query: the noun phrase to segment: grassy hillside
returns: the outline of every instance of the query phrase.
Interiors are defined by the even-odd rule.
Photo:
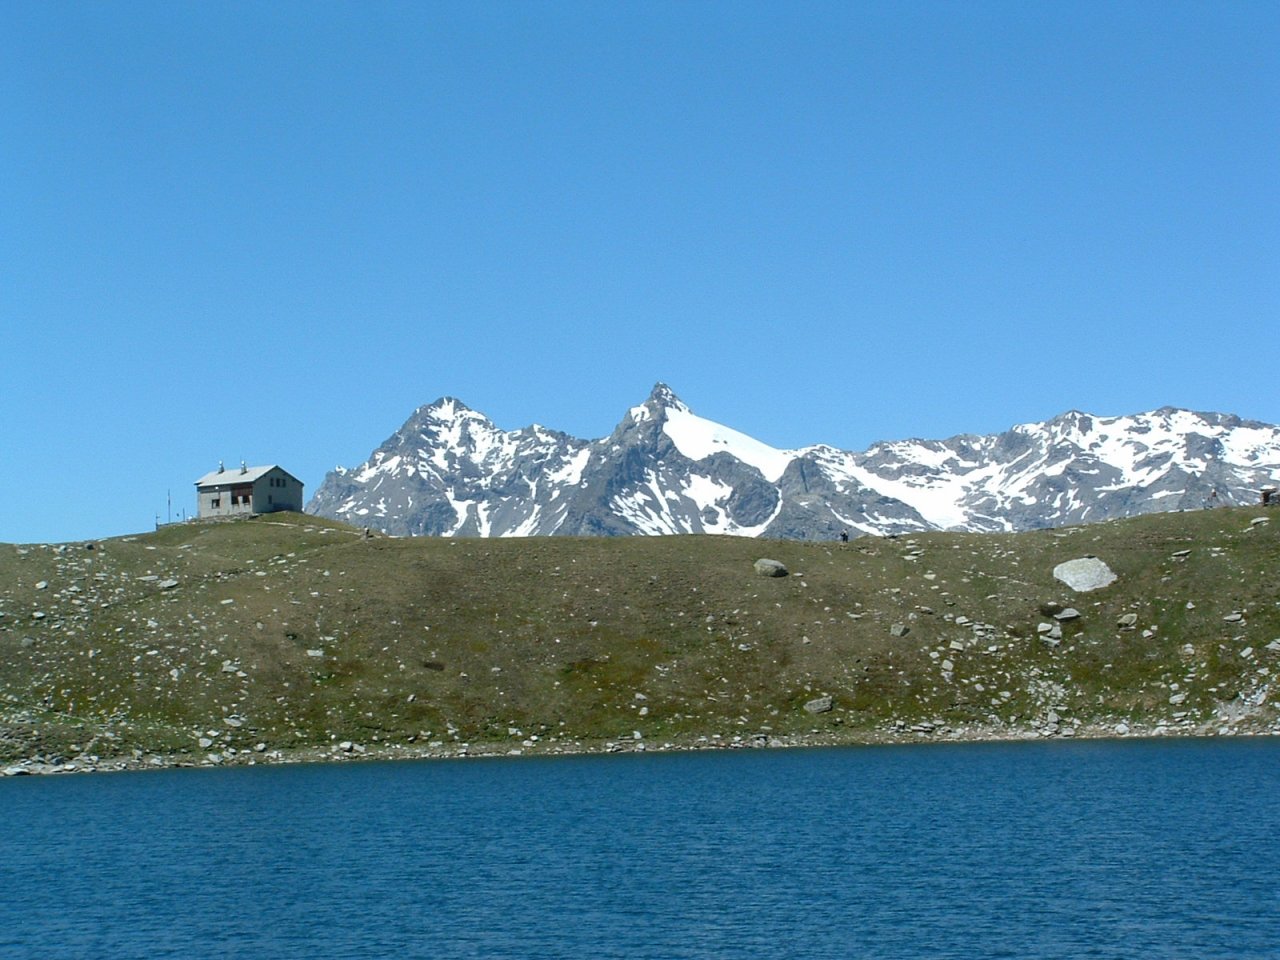
[[[1107,524],[1013,535],[937,534],[819,544],[712,537],[486,540],[366,538],[351,527],[300,515],[177,525],[134,537],[64,545],[0,545],[0,761],[209,762],[339,752],[472,753],[742,742],[854,742],[917,737],[1280,730],[1280,715],[1269,697],[1280,655],[1280,522],[1251,523],[1268,513],[1255,508],[1160,515]],[[1102,557],[1120,578],[1102,590],[1077,595],[1051,576],[1055,564],[1086,555]],[[763,579],[751,567],[760,556],[783,561],[791,575]],[[1080,612],[1050,636],[1057,604]]]

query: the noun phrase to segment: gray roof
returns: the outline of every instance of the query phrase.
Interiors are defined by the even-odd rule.
[[[274,464],[257,466],[235,467],[213,471],[201,477],[196,483],[196,487],[238,485],[254,482],[273,470],[277,469],[294,479],[291,474]]]

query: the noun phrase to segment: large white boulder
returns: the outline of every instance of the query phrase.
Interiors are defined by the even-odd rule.
[[[1103,588],[1116,581],[1117,577],[1105,562],[1095,557],[1090,556],[1067,561],[1056,566],[1053,571],[1053,576],[1076,592],[1087,592]]]

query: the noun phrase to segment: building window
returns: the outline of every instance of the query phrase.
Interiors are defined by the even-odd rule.
[[[215,509],[220,508],[220,498],[215,497],[211,499],[211,507]]]

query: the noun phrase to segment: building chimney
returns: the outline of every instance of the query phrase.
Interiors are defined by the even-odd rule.
[[[243,474],[247,473],[247,469],[246,462],[242,459],[240,469],[240,473]]]
[[[221,474],[225,470],[224,466],[224,462],[220,459],[217,473]]]

